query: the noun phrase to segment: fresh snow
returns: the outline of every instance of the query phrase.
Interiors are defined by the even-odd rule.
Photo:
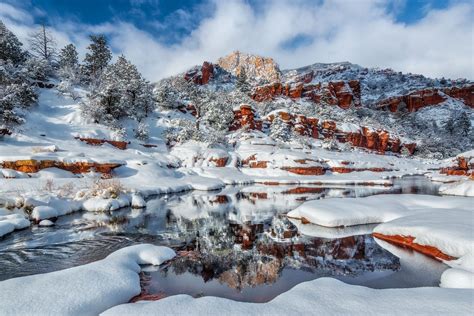
[[[389,221],[418,212],[424,212],[438,209],[443,212],[447,210],[463,209],[472,211],[472,207],[474,200],[456,197],[441,197],[426,195],[402,194],[404,195],[376,195],[363,198],[345,199],[329,199],[309,201],[304,203],[294,210],[289,212],[287,216],[291,218],[304,218],[315,224],[328,227],[348,226],[375,223],[380,223]]]
[[[291,315],[295,314],[330,315],[431,315],[435,314],[458,315],[471,315],[473,290],[466,289],[420,288],[378,290],[360,286],[349,285],[332,278],[321,278],[312,281],[301,283],[267,303],[252,303],[240,302],[218,297],[203,297],[195,299],[187,295],[176,295],[152,302],[143,302],[120,305],[107,311],[102,315],[213,315],[224,312],[228,315]]]
[[[175,256],[175,252],[170,248],[146,244],[141,244],[120,249],[102,260],[77,267],[49,273],[16,278],[0,282],[0,313],[6,315],[96,315],[116,305],[126,303],[134,296],[140,293],[140,285],[139,274],[141,264],[159,265]]]
[[[450,195],[465,196],[474,197],[474,180],[460,180],[462,181],[442,185],[439,190],[441,194],[446,195]]]

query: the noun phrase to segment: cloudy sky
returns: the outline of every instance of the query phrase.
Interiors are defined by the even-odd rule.
[[[282,1],[276,0],[48,0],[0,0],[0,19],[24,42],[40,21],[47,21],[56,37],[60,47],[70,42],[76,43],[82,58],[88,43],[88,34],[101,33],[106,35],[115,54],[123,54],[135,63],[146,77],[152,81],[180,72],[205,60],[212,61],[235,50],[273,57],[282,69],[299,67],[318,62],[348,61],[369,67],[391,68],[398,71],[418,73],[433,77],[465,78],[474,79],[473,61],[474,51],[474,6],[471,0],[303,0]]]

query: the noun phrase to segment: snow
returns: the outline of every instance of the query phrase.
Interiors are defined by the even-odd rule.
[[[52,221],[48,220],[42,220],[39,222],[39,226],[49,227],[50,226],[54,226],[54,223]]]
[[[470,272],[463,269],[452,268],[447,270],[442,274],[440,286],[444,288],[474,288],[474,273]]]
[[[203,297],[195,299],[187,295],[176,295],[152,302],[143,302],[120,305],[107,311],[102,315],[192,315],[212,315],[224,310],[227,315],[290,315],[294,314],[333,315],[393,315],[397,314],[416,315],[444,314],[453,315],[471,315],[473,290],[463,289],[426,288],[394,289],[386,289],[380,290],[345,284],[340,281],[330,278],[320,278],[312,281],[301,283],[267,303],[245,303],[217,297]]]
[[[140,293],[140,284],[139,280],[140,264],[146,264],[159,265],[175,256],[175,252],[170,248],[146,244],[141,244],[120,249],[102,260],[77,267],[54,272],[11,279],[0,282],[0,310],[2,314],[11,315],[96,315],[118,304],[126,303],[134,296]]]
[[[13,213],[5,209],[0,208],[0,238],[5,235],[14,231],[15,230],[22,229],[30,226],[30,222],[23,216],[19,214]]]
[[[425,195],[404,194],[402,195],[377,195],[363,198],[347,199],[330,199],[309,201],[304,203],[300,206],[287,214],[288,217],[295,218],[304,218],[315,224],[328,227],[348,226],[375,223],[380,223],[389,221],[418,212],[423,212],[434,209],[464,209],[468,210],[472,209],[473,200],[454,197],[441,197]]]
[[[472,180],[461,180],[461,181],[450,184],[445,184],[441,186],[439,190],[441,194],[445,195],[449,195],[466,196],[474,197],[474,180],[470,179]]]

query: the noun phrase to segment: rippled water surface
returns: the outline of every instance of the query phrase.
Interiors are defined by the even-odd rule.
[[[422,177],[410,177],[395,181],[394,187],[265,186],[261,185],[228,187],[220,191],[206,192],[197,191],[156,197],[148,201],[146,209],[123,209],[110,214],[82,212],[58,218],[54,227],[32,227],[9,235],[0,240],[0,280],[63,269],[95,261],[122,247],[143,242],[173,247],[179,255],[166,265],[159,267],[146,267],[141,276],[145,293],[166,296],[185,293],[196,297],[209,295],[220,296],[244,301],[265,302],[301,282],[325,276],[335,277],[345,282],[379,288],[426,286],[436,286],[440,275],[446,267],[441,263],[373,239],[371,234],[374,224],[339,229],[326,228],[287,219],[284,214],[309,199],[342,198],[387,193],[437,194],[437,186]]]

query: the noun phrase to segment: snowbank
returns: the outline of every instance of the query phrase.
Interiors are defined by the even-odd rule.
[[[228,315],[292,315],[296,314],[329,315],[392,315],[396,314],[415,315],[445,314],[452,315],[471,315],[473,290],[463,289],[421,288],[376,290],[360,286],[349,285],[331,278],[321,278],[316,280],[303,283],[298,285],[267,303],[245,303],[217,297],[204,297],[195,299],[187,295],[178,295],[151,302],[144,302],[120,305],[107,311],[102,315],[213,315],[224,311]]]
[[[16,230],[25,228],[30,226],[30,221],[23,216],[19,214],[12,213],[5,209],[0,208],[0,237],[1,237]]]
[[[175,253],[172,249],[148,244],[143,244],[123,248],[113,253],[104,259],[99,261],[81,266],[45,274],[22,277],[0,282],[0,314],[9,315],[96,315],[118,304],[126,303],[134,296],[140,293],[140,284],[139,280],[140,264],[149,264],[158,265],[174,257]]]
[[[444,287],[473,287],[474,273],[474,235],[473,237],[474,225],[473,218],[474,214],[474,210],[456,210],[455,209],[442,212],[426,212],[404,217],[385,223],[378,225],[373,232],[389,236],[407,236],[414,237],[413,243],[424,246],[434,247],[443,253],[458,259],[445,261],[446,264],[454,268],[445,271],[441,279],[441,285]]]
[[[445,184],[441,186],[439,190],[441,194],[445,195],[449,195],[466,196],[474,197],[474,180],[466,180],[462,181],[450,184]]]
[[[404,195],[376,195],[363,198],[345,199],[335,199],[315,200],[306,202],[294,210],[289,212],[287,216],[291,218],[303,218],[314,224],[329,227],[349,226],[356,225],[387,222],[401,217],[411,215],[417,212],[422,212],[435,209],[443,210],[450,209],[460,209],[471,210],[474,200],[456,197],[441,197],[426,195],[402,194]]]

